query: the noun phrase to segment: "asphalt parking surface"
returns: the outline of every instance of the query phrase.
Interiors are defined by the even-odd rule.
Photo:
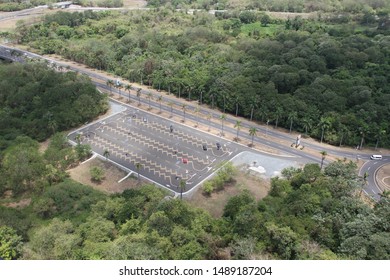
[[[109,159],[129,170],[146,178],[154,183],[172,190],[178,193],[181,180],[186,182],[185,192],[189,191],[211,175],[220,167],[222,163],[230,160],[242,151],[243,147],[237,144],[178,123],[174,123],[169,120],[132,107],[123,107],[124,110],[105,119],[88,125],[72,133],[67,137],[76,144],[76,137],[79,133],[81,144],[89,144],[94,152],[102,156],[107,149],[109,153]],[[221,144],[218,150],[217,143]],[[121,109],[116,107],[117,111]]]

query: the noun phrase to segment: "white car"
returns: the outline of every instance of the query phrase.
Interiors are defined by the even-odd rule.
[[[382,159],[382,155],[373,155],[369,157],[373,160],[379,159]]]

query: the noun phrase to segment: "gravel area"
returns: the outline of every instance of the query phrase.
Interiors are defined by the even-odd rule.
[[[293,160],[277,158],[273,156],[269,156],[245,151],[236,156],[232,161],[234,165],[242,169],[251,170],[251,173],[254,174],[258,173],[261,177],[266,178],[271,178],[276,176],[280,176],[281,172],[284,168],[291,167],[303,167],[301,163]]]

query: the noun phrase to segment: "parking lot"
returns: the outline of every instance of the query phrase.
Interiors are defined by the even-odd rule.
[[[154,183],[177,192],[179,191],[180,181],[184,181],[186,186],[184,192],[189,191],[213,173],[222,163],[230,160],[241,151],[242,147],[232,142],[227,141],[216,136],[201,132],[182,124],[174,123],[169,120],[127,106],[125,110],[101,121],[86,126],[70,134],[69,139],[75,143],[78,134],[82,144],[89,144],[93,151],[103,156],[107,150],[109,154],[107,158],[131,171],[136,175],[138,173]]]

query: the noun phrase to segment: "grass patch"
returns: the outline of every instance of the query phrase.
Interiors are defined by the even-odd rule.
[[[244,190],[248,190],[252,194],[255,196],[256,200],[262,199],[267,195],[270,188],[270,180],[266,179],[253,175],[249,174],[246,170],[238,169],[234,178],[235,181],[224,185],[223,189],[217,192],[214,192],[209,195],[205,195],[202,188],[199,188],[189,201],[192,206],[204,209],[210,213],[213,217],[218,218],[222,216],[224,207],[228,201],[232,196],[236,196]]]

